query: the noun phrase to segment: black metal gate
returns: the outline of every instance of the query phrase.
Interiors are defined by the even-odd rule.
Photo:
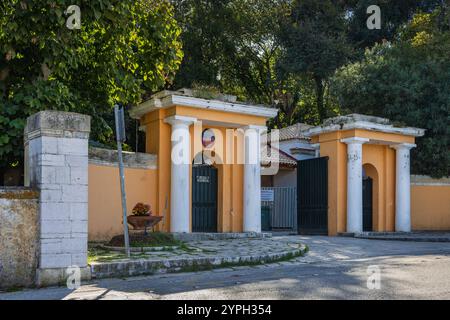
[[[193,166],[192,171],[192,232],[217,232],[217,173],[217,169],[211,166],[205,165],[201,165],[199,166]]]
[[[372,202],[373,198],[372,196],[373,184],[373,180],[370,178],[365,178],[367,179],[363,179],[363,231],[372,231],[373,229],[372,220],[373,222],[373,209]]]
[[[323,157],[299,161],[297,167],[297,188],[298,234],[328,234],[328,157]]]

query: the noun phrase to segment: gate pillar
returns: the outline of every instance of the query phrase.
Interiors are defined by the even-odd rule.
[[[191,159],[190,154],[191,150],[189,126],[195,122],[195,118],[180,116],[172,116],[165,119],[165,122],[172,125],[172,130],[171,139],[172,143],[171,164],[171,182],[170,205],[170,232],[186,233],[190,232],[190,203],[189,199],[190,167]]]
[[[37,286],[57,284],[63,281],[73,272],[79,273],[72,268],[79,268],[81,278],[90,278],[90,270],[87,264],[88,219],[88,141],[90,130],[90,117],[75,113],[55,111],[43,111],[28,117],[24,134],[25,140],[25,184],[41,191],[39,200],[40,214],[39,221],[40,225],[37,279]]]
[[[347,233],[357,233],[363,231],[363,215],[362,192],[362,145],[370,140],[364,138],[352,137],[340,141],[347,144]]]

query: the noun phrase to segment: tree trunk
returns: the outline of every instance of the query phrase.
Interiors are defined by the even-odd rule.
[[[324,104],[324,87],[323,83],[322,78],[318,76],[314,76],[314,78],[316,85],[316,96],[317,108],[319,116],[319,121],[322,122],[326,117],[326,110]]]

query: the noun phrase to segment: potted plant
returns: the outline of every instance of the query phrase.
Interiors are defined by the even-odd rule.
[[[148,224],[151,219],[152,211],[150,205],[142,203],[137,203],[134,207],[132,211],[132,215],[128,216],[127,218],[127,222],[131,225],[132,225],[134,229],[139,230],[145,229],[148,225]]]
[[[152,228],[162,220],[162,217],[158,216],[153,216],[152,211],[150,205],[141,203],[137,203],[134,207],[132,211],[132,215],[127,217],[127,222],[132,226],[134,230],[144,230],[144,234],[147,234],[147,228]]]

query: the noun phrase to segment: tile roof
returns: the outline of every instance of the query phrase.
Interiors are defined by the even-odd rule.
[[[291,167],[293,168],[297,166],[297,160],[280,150],[276,148],[269,146],[271,145],[264,144],[261,149],[261,165],[264,166],[269,166],[270,161],[277,161],[281,167]]]
[[[310,138],[306,136],[305,136],[304,132],[309,129],[313,127],[312,126],[302,123],[296,123],[296,124],[280,129],[279,130],[279,140],[281,141],[293,139],[297,139],[310,140]]]

